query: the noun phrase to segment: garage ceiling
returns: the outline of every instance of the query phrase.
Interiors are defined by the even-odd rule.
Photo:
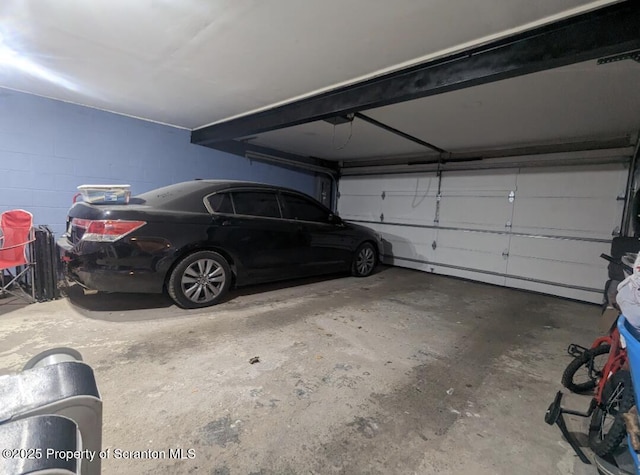
[[[609,139],[638,131],[640,125],[640,65],[632,60],[600,65],[591,61],[396,104],[366,111],[366,115],[400,130],[452,152],[555,142],[584,139]],[[364,157],[398,156],[431,152],[424,147],[373,126],[356,118],[353,123],[334,126],[324,121],[315,122],[269,132],[252,137],[249,142],[304,155],[315,156],[333,160],[346,160]]]
[[[478,1],[416,0],[325,0],[320,2],[235,0],[91,0],[4,0],[0,5],[0,86],[191,129],[282,102],[436,57],[496,38],[616,2],[576,0],[492,0]],[[473,109],[478,102],[485,104],[500,100],[491,93],[486,99],[466,99],[453,95],[451,99]],[[439,100],[436,116],[453,109]],[[418,133],[437,131],[427,121]],[[402,114],[399,108],[395,112],[377,111],[377,115]],[[425,106],[416,104],[410,114]],[[298,140],[294,130],[291,141]]]

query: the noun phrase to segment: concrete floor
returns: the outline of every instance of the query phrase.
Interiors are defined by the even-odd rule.
[[[70,299],[24,306],[0,301],[0,375],[16,371],[35,353],[58,345],[77,348],[94,369],[104,402],[104,447],[134,450],[181,448],[196,450],[193,460],[104,460],[103,474],[397,474],[551,474],[588,473],[561,438],[559,430],[543,423],[544,412],[558,388],[562,371],[569,360],[564,350],[569,342],[588,344],[597,334],[599,307],[397,268],[384,268],[368,279],[342,277],[254,287],[234,293],[227,302],[210,309],[191,311],[177,309],[166,297],[133,295],[83,295],[76,291]],[[567,403],[585,409],[588,403],[574,397]],[[248,363],[257,355],[260,363]]]

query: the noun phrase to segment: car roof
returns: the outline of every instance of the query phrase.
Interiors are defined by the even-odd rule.
[[[131,202],[136,203],[145,204],[162,209],[185,210],[190,210],[202,203],[202,199],[203,193],[213,193],[228,189],[248,187],[269,189],[286,191],[298,194],[303,194],[295,190],[279,186],[256,182],[231,180],[196,179],[191,181],[183,182],[170,185],[140,194],[132,198]]]
[[[200,191],[205,190],[217,191],[230,188],[245,187],[265,188],[276,189],[300,193],[300,192],[292,189],[280,186],[257,182],[234,180],[197,179],[196,179],[195,180],[177,183],[145,192],[137,196],[147,195],[176,194],[180,194]]]

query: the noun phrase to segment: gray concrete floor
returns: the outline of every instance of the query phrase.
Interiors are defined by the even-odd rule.
[[[553,474],[586,473],[556,428],[543,423],[544,412],[558,389],[561,374],[569,359],[564,350],[569,342],[588,344],[597,334],[599,307],[397,268],[384,268],[368,279],[342,277],[254,287],[234,293],[227,302],[206,310],[187,311],[176,308],[165,297],[133,295],[83,295],[75,290],[68,299],[25,306],[0,301],[0,375],[16,371],[35,353],[56,346],[74,346],[94,368],[104,402],[104,446],[126,450],[195,449],[194,460],[104,460],[104,474],[369,474]],[[586,408],[588,402],[573,396],[567,403],[578,409]],[[260,363],[248,363],[256,355]]]

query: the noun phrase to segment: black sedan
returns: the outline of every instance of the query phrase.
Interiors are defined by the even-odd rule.
[[[382,242],[378,234],[363,227],[344,222],[321,204],[301,193],[289,189],[250,182],[197,180],[168,186],[136,196],[127,204],[105,205],[77,202],[69,212],[67,231],[58,241],[68,277],[88,289],[110,292],[162,293],[165,289],[178,305],[185,308],[200,308],[218,303],[232,285],[238,286],[349,270],[356,276],[365,277],[373,272],[382,252]]]

